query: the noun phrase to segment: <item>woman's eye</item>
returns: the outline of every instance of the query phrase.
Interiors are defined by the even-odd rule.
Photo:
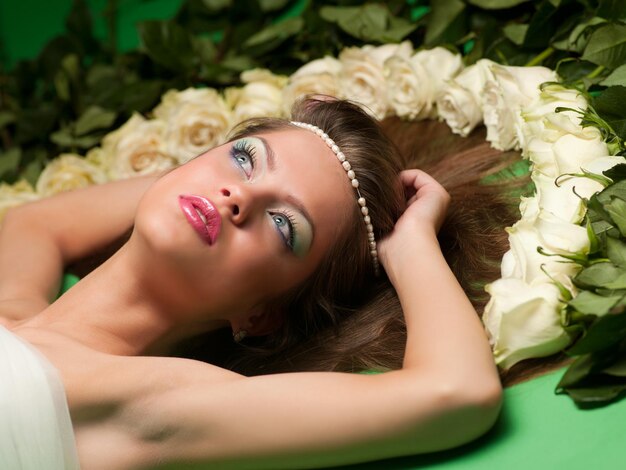
[[[241,140],[234,143],[230,150],[231,157],[242,170],[248,178],[251,176],[255,166],[255,148],[248,142],[244,140]]]
[[[288,249],[293,251],[294,247],[295,231],[295,222],[292,217],[286,214],[280,213],[271,213],[271,216],[275,225]]]

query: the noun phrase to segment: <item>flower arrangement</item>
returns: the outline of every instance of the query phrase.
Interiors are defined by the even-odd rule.
[[[156,107],[143,115],[135,112],[121,127],[106,134],[85,156],[65,152],[47,164],[32,187],[24,180],[0,186],[0,216],[8,207],[63,191],[173,167],[220,143],[233,124],[254,116],[286,116],[293,101],[304,95],[317,93],[355,100],[378,119],[393,115],[409,120],[438,119],[445,121],[453,132],[465,137],[481,123],[486,126],[488,142],[496,149],[517,150],[529,161],[536,194],[520,199],[520,220],[507,230],[511,247],[502,259],[501,278],[486,287],[491,297],[482,316],[498,365],[506,369],[525,359],[548,356],[568,348],[571,353],[580,356],[568,370],[558,387],[580,403],[610,401],[626,389],[626,164],[624,141],[626,130],[611,102],[626,102],[626,87],[612,86],[592,106],[585,86],[563,83],[558,73],[548,67],[503,65],[485,57],[466,67],[462,55],[443,47],[415,49],[410,41],[388,44],[344,47],[336,57],[329,55],[307,62],[288,76],[257,67],[240,73],[242,86],[225,88],[193,87],[165,91]],[[624,64],[603,79],[608,86],[624,82]],[[595,27],[606,32],[626,26],[598,21]],[[573,33],[565,41],[577,43],[581,39]],[[585,55],[602,54],[601,50],[586,51]],[[607,122],[597,111],[614,118]]]

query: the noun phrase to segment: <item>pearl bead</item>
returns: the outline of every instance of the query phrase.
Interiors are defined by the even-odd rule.
[[[377,250],[371,250],[370,253],[372,257],[377,257]]]
[[[370,247],[372,250],[376,249],[376,243],[374,242],[370,242]]]
[[[333,143],[331,147],[331,150],[335,153],[337,153],[339,151],[339,147],[335,144]]]
[[[364,215],[368,215],[368,208],[366,207],[362,207],[361,209],[361,213]]]
[[[368,216],[370,215],[366,215],[365,217],[364,215],[364,220],[366,224],[369,224],[371,221],[370,217]]]
[[[345,155],[341,152],[338,152],[337,154],[337,158],[338,158],[340,162],[344,162],[346,159]]]
[[[366,206],[366,202],[365,198],[361,197],[358,200],[359,205],[363,207],[365,207]]]
[[[372,232],[373,234],[373,225],[370,223],[366,225],[366,227],[368,231],[368,232]]]
[[[349,162],[348,161],[344,161],[342,164],[343,168],[347,171],[349,171],[351,168],[351,166]]]
[[[353,180],[356,176],[354,171],[353,170],[349,170],[347,173],[349,179]]]
[[[358,180],[354,179],[352,179],[351,183],[354,188],[358,188],[359,187],[359,183]]]

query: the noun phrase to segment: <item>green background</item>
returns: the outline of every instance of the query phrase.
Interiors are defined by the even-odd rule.
[[[0,4],[0,41],[3,65],[8,68],[12,67],[18,60],[34,58],[48,41],[58,34],[63,33],[65,19],[72,6],[72,0],[2,0]],[[119,0],[117,45],[121,52],[138,46],[139,39],[134,25],[140,21],[154,19],[167,19],[174,15],[182,0]],[[105,19],[103,15],[107,0],[86,0],[91,9],[95,33],[100,40],[106,37]]]
[[[626,468],[626,400],[598,409],[580,410],[565,396],[556,396],[553,391],[562,373],[559,371],[510,388],[505,391],[505,405],[498,423],[490,433],[476,442],[456,450],[430,455],[396,459],[346,467],[355,470],[394,469],[488,470],[495,469],[515,470],[520,469],[547,470],[558,469],[581,470],[605,470]],[[70,0],[5,0],[0,3],[0,32],[1,56],[3,67],[11,67],[17,60],[35,57],[46,42],[64,29],[64,19],[71,6]],[[138,38],[134,25],[140,20],[169,18],[177,10],[180,0],[120,0],[119,7],[117,45],[122,51],[138,46]],[[87,0],[92,9],[95,31],[99,38],[105,37],[105,24],[102,15],[106,0]]]

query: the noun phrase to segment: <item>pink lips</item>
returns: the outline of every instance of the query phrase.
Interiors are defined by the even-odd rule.
[[[205,242],[210,245],[214,243],[220,231],[221,225],[221,217],[218,211],[212,203],[206,198],[200,196],[190,195],[179,195],[179,204],[184,214],[191,225],[201,238]]]

